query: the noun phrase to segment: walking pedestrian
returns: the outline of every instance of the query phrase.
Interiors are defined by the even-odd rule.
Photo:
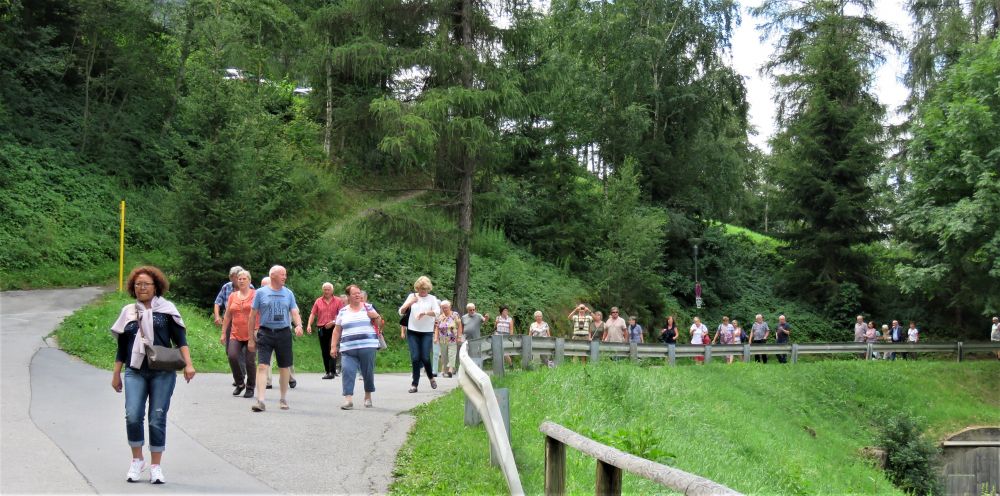
[[[238,396],[243,392],[244,398],[253,398],[256,383],[255,360],[254,353],[249,352],[249,330],[251,326],[249,322],[252,304],[256,292],[250,284],[251,276],[247,270],[241,270],[237,277],[237,290],[232,292],[227,298],[220,342],[226,345],[227,356],[236,387],[231,395]]]
[[[183,371],[184,379],[190,383],[196,372],[191,360],[184,323],[176,307],[162,296],[169,290],[169,282],[161,270],[152,266],[142,266],[131,271],[125,283],[129,295],[137,300],[125,306],[110,330],[117,336],[117,350],[110,387],[120,394],[124,388],[126,432],[132,456],[126,478],[127,482],[137,482],[146,466],[142,450],[144,443],[144,416],[148,408],[149,415],[148,422],[150,461],[150,483],[165,484],[161,463],[166,443],[167,416],[176,381],[176,372],[172,370],[155,370],[151,368],[146,353],[145,344],[178,348],[185,363]],[[124,382],[121,376],[124,367]]]
[[[642,327],[638,324],[635,316],[631,316],[628,321],[628,329],[629,343],[635,343],[639,344],[644,343],[644,331]]]
[[[909,343],[916,344],[919,340],[920,332],[915,322],[911,320],[909,323],[909,327],[907,333],[907,342]],[[917,354],[915,353],[907,353],[905,358],[910,359],[911,355],[914,360],[917,358]]]
[[[441,313],[436,319],[436,323],[435,340],[439,345],[442,351],[442,367],[447,367],[443,375],[448,378],[453,377],[456,363],[459,337],[462,333],[462,321],[458,314],[452,310],[450,301],[445,300],[440,303]]]
[[[429,294],[433,287],[430,279],[426,276],[421,276],[414,283],[414,293],[410,293],[398,311],[399,315],[409,314],[405,333],[410,353],[412,373],[412,380],[409,393],[417,393],[420,376],[420,369],[423,368],[430,382],[432,389],[437,389],[437,384],[433,374],[431,359],[431,353],[433,342],[435,317],[441,313],[440,303],[436,296]]]
[[[344,305],[341,299],[334,294],[335,288],[331,282],[326,282],[322,284],[322,295],[316,299],[310,313],[306,329],[307,334],[312,334],[312,328],[314,321],[317,325],[317,333],[325,374],[322,379],[329,380],[337,377],[337,359],[331,352],[331,347],[333,330],[338,313]]]
[[[618,307],[612,307],[610,311],[610,317],[604,325],[604,333],[602,341],[606,342],[623,343],[628,342],[628,333],[626,321],[620,317]]]
[[[660,333],[660,341],[667,345],[675,345],[679,336],[678,329],[674,316],[671,315],[667,317],[665,324]]]
[[[763,320],[763,316],[761,314],[757,314],[751,328],[751,344],[765,344],[770,334],[770,330],[768,324]],[[754,355],[754,361],[767,364],[768,358],[766,354],[762,355]]]
[[[514,319],[509,314],[509,308],[505,305],[500,307],[500,311],[495,320],[495,334],[503,336],[509,336],[515,333]],[[512,361],[509,354],[504,354],[504,361],[507,366],[512,366]]]
[[[273,358],[271,362],[268,364],[266,376],[266,384],[265,388],[269,390],[272,389],[272,371],[276,358]],[[297,383],[294,374],[294,365],[289,367],[289,388],[295,388]],[[262,278],[260,285],[262,288],[270,286],[270,277],[266,276]],[[254,326],[259,326],[259,315]],[[256,353],[251,353],[251,354],[256,362]],[[342,301],[346,301],[346,298],[342,298]],[[256,376],[256,371],[253,372]]]
[[[467,313],[463,315],[461,320],[463,329],[462,340],[470,340],[479,339],[481,336],[482,325],[489,322],[489,314],[479,314],[476,309],[476,305],[470,302],[466,306]]]
[[[529,334],[533,337],[551,337],[549,325],[544,321],[543,314],[539,309],[533,313],[534,320],[529,327]],[[539,356],[542,363],[552,368],[553,364],[549,355],[543,355],[545,354]]]
[[[342,355],[342,388],[344,400],[341,410],[353,410],[353,397],[357,374],[360,372],[364,385],[364,407],[373,408],[372,394],[375,390],[374,375],[376,353],[380,345],[374,323],[382,319],[372,305],[365,302],[360,288],[353,284],[346,287],[350,305],[339,309],[331,341],[331,356]]]
[[[703,346],[709,343],[708,336],[709,331],[701,321],[699,317],[695,316],[692,324],[690,328],[691,340],[691,344],[695,345]],[[704,362],[704,356],[696,356],[694,359],[697,364],[702,365]]]
[[[258,352],[257,380],[258,384],[266,379],[272,353],[275,355],[279,371],[279,387],[280,393],[279,408],[283,410],[290,409],[286,398],[291,376],[289,368],[293,365],[292,344],[292,323],[294,323],[294,333],[297,337],[303,334],[301,315],[293,292],[285,286],[287,275],[286,268],[276,264],[269,271],[270,285],[257,290],[253,303],[250,323],[256,323],[255,318],[259,315],[259,327],[251,335],[249,350]],[[257,388],[257,400],[251,408],[255,412],[263,412],[265,408],[265,389]]]
[[[215,324],[221,326],[225,339],[222,343],[228,354],[228,347],[231,331],[231,327],[223,326],[223,314],[226,308],[229,297],[234,290],[240,272],[244,270],[241,266],[233,266],[229,272],[229,281],[223,284],[215,299],[213,306],[213,315]],[[246,353],[242,353],[237,360],[237,365],[239,368],[239,372],[233,371],[234,378],[238,375],[247,375],[247,370],[245,367]],[[238,386],[237,381],[234,380],[233,387]],[[252,283],[248,286],[253,289]],[[251,367],[251,373],[254,373]]]
[[[994,316],[992,320],[990,335],[991,342],[1000,342],[1000,317]],[[996,354],[999,361],[1000,359],[1000,350],[997,350]],[[914,328],[915,324],[911,321],[911,328]],[[913,341],[916,342],[916,340]]]
[[[779,315],[778,320],[778,324],[776,330],[776,344],[784,344],[789,342],[790,338],[791,327],[784,315]],[[783,364],[787,363],[787,354],[777,354],[778,362]]]
[[[723,345],[730,345],[734,343],[735,328],[730,322],[728,316],[723,316],[722,321],[717,328],[716,334],[712,337],[712,344],[718,342]],[[728,364],[733,363],[733,355],[729,354],[726,359]]]

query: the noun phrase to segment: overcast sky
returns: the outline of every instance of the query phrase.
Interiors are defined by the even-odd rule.
[[[750,120],[759,133],[751,138],[751,142],[768,151],[767,141],[775,131],[774,121],[776,108],[773,99],[774,94],[770,78],[759,74],[759,69],[773,52],[772,40],[762,42],[757,27],[760,21],[746,12],[747,8],[760,4],[760,0],[748,0],[743,3],[742,23],[734,32],[732,43],[732,66],[745,77],[750,105]],[[901,119],[892,112],[903,103],[909,93],[901,81],[905,70],[905,55],[889,53],[886,62],[878,71],[875,92],[881,102],[889,108],[890,122],[897,123]],[[911,19],[904,9],[903,0],[880,0],[876,2],[875,15],[897,29],[904,39],[908,40],[912,32]]]

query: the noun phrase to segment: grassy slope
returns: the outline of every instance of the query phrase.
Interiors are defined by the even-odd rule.
[[[551,420],[623,449],[645,449],[648,457],[717,481],[744,493],[897,493],[882,473],[857,456],[859,448],[872,444],[877,425],[892,412],[908,412],[924,419],[934,437],[972,424],[1000,424],[1000,398],[995,389],[1000,380],[1000,364],[993,362],[964,363],[930,362],[853,362],[810,363],[784,367],[737,364],[702,367],[639,367],[602,362],[598,368],[570,365],[557,369],[513,374],[495,382],[495,387],[510,387],[514,452],[526,493],[542,493],[544,472],[543,438],[537,429],[542,420]],[[463,427],[463,394],[455,393],[417,409],[418,422],[397,460],[394,494],[491,494],[504,492],[506,485],[499,471],[490,467],[485,429]],[[594,462],[568,448],[567,492],[580,494],[593,492]],[[624,476],[624,491],[633,494],[664,492],[662,488],[631,475]]]

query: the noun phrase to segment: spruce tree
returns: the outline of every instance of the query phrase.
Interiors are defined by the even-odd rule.
[[[854,313],[869,288],[870,256],[857,248],[880,237],[872,180],[885,154],[884,108],[871,91],[875,67],[883,61],[884,49],[899,45],[894,30],[871,15],[872,0],[811,0],[803,3],[784,0],[767,0],[754,13],[767,19],[763,29],[780,34],[779,48],[764,68],[772,75],[779,90],[778,134],[771,141],[776,163],[775,180],[780,189],[774,200],[775,208],[783,210],[788,221],[786,236],[789,243],[787,250],[793,261],[782,278],[786,289],[824,307],[828,313],[842,319]]]

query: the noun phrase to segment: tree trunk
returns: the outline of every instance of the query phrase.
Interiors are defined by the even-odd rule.
[[[97,36],[96,32],[92,34],[92,42],[85,64],[85,103],[82,118],[82,133],[79,153],[85,153],[88,140],[90,109],[90,89],[92,77],[93,66],[95,62],[97,45],[98,45]]]
[[[332,86],[333,82],[332,71],[332,63],[328,58],[325,63],[326,81],[326,99],[324,141],[323,147],[327,160],[332,163],[332,128],[333,124],[332,113],[333,106],[332,97]]]
[[[188,4],[186,13],[185,31],[182,41],[178,68],[175,78],[174,90],[171,96],[170,103],[164,119],[162,132],[165,134],[171,125],[176,109],[179,98],[179,94],[183,86],[186,69],[186,62],[191,53],[192,35],[194,28],[195,16],[193,7]]]
[[[472,188],[475,171],[475,160],[464,148],[460,154],[461,178],[459,191],[460,205],[458,224],[460,236],[456,258],[456,266],[454,286],[454,303],[453,308],[464,309],[467,302],[469,289],[470,249],[472,233]],[[467,52],[467,57],[472,55],[475,49],[472,37],[472,0],[463,0],[461,14],[462,45]],[[472,88],[473,79],[472,70],[468,58],[463,62],[462,83],[464,88]]]

